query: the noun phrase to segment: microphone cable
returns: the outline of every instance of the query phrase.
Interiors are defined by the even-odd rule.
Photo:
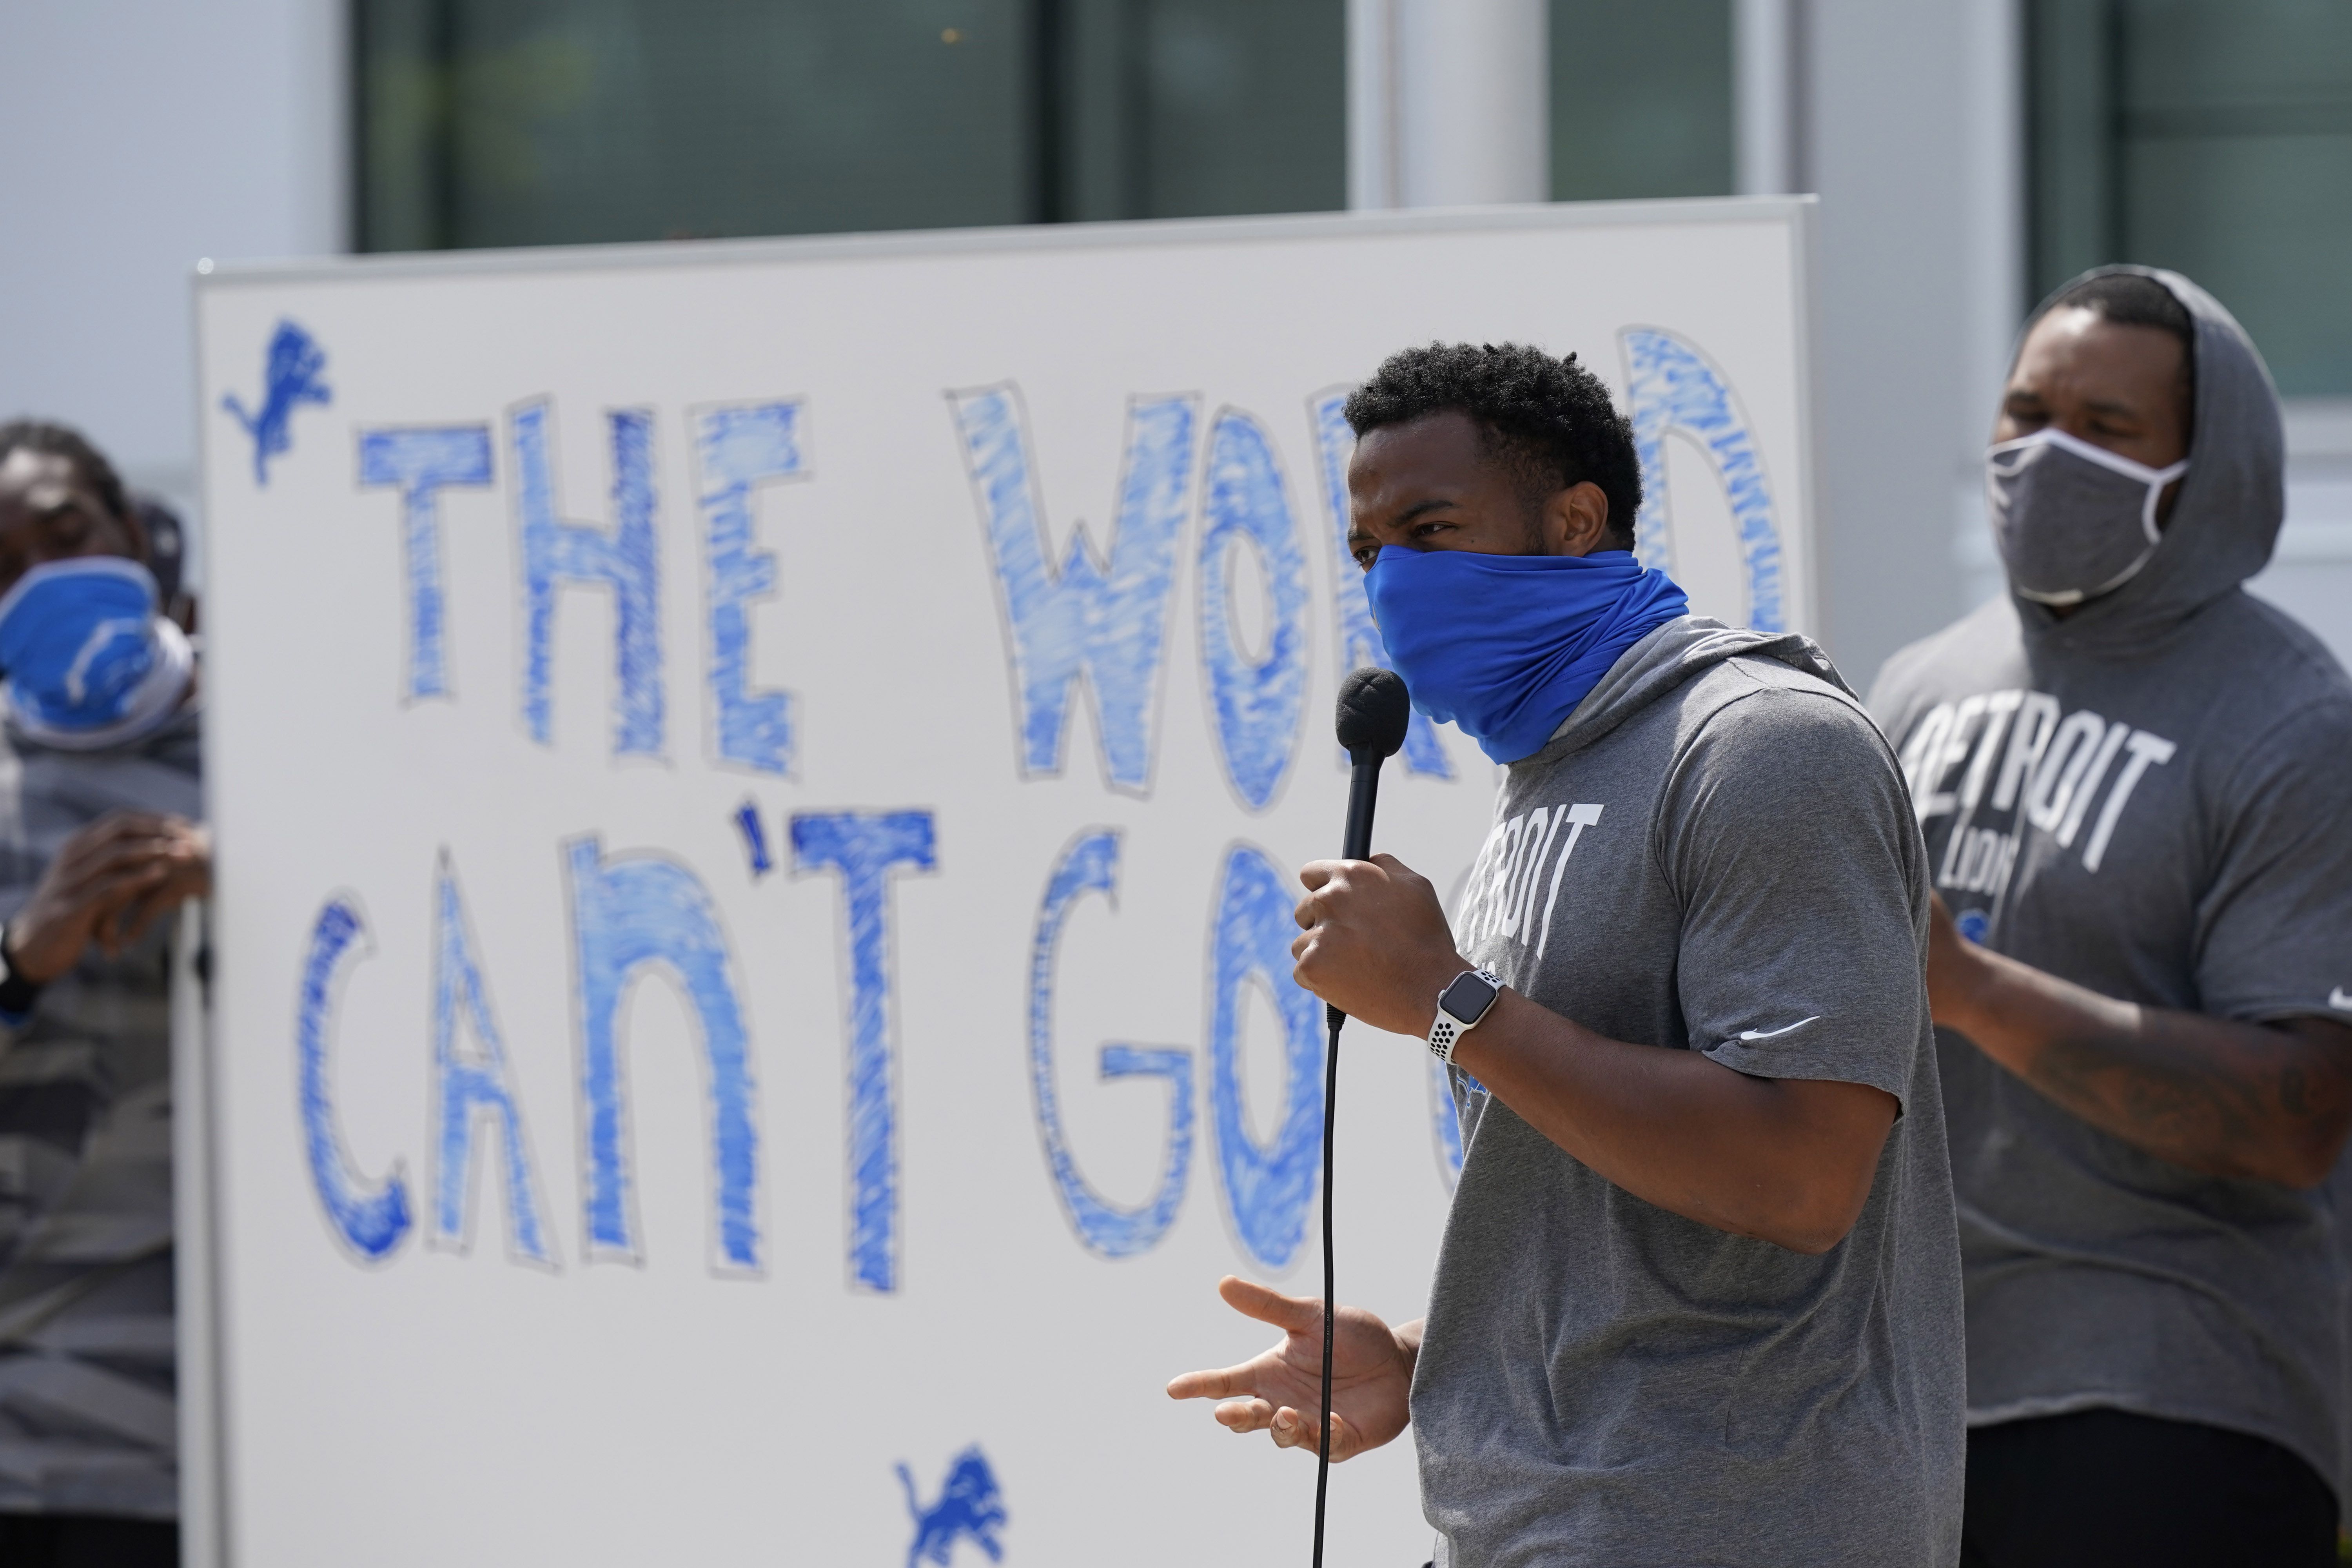
[[[1353,670],[1341,683],[1335,718],[1336,735],[1351,765],[1343,858],[1355,861],[1370,860],[1380,770],[1383,761],[1402,748],[1411,719],[1410,695],[1402,678],[1387,668],[1369,667]],[[1322,1568],[1331,1439],[1331,1391],[1335,1335],[1334,1205],[1333,1197],[1337,1086],[1340,1034],[1347,1016],[1336,1005],[1327,1003],[1328,1044],[1325,1073],[1322,1142],[1321,1221],[1323,1276],[1322,1344],[1318,1412],[1318,1447],[1313,1551],[1313,1568]]]
[[[1312,1568],[1322,1568],[1330,1447],[1330,1399],[1335,1329],[1335,1289],[1333,1202],[1334,1149],[1336,1139],[1336,1097],[1339,1037],[1347,1016],[1335,1006],[1327,1005],[1328,1033],[1322,1159],[1321,1229],[1323,1276],[1322,1342],[1318,1464]]]

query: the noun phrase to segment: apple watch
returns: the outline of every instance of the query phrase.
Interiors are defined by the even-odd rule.
[[[1456,1045],[1462,1036],[1478,1025],[1500,994],[1502,982],[1491,970],[1481,968],[1463,972],[1438,994],[1436,1017],[1426,1040],[1430,1049],[1438,1059],[1451,1066]]]

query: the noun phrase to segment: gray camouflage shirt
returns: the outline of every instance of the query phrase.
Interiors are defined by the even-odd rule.
[[[90,951],[74,971],[47,988],[22,1027],[0,1030],[0,1512],[56,1511],[170,1518],[177,1513],[168,918],[115,959]],[[201,816],[196,717],[193,711],[140,744],[92,754],[50,751],[22,742],[0,751],[0,921],[15,916],[65,838],[117,808]]]

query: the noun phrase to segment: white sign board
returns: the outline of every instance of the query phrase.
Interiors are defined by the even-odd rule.
[[[666,1562],[1077,1564],[1304,1559],[1314,1467],[1163,1397],[1172,1373],[1252,1355],[1273,1337],[1215,1299],[1227,1271],[1316,1290],[1322,1014],[1287,978],[1295,868],[1337,848],[1346,776],[1328,727],[1338,678],[1379,648],[1340,537],[1348,436],[1337,401],[1391,350],[1433,340],[1526,341],[1580,354],[1626,399],[1648,466],[1643,548],[1725,619],[1804,629],[1811,616],[1802,203],[1768,200],[1193,224],[369,261],[214,272],[198,284],[207,499],[206,741],[218,847],[207,1167],[212,1337],[190,1360],[226,1558],[242,1568]],[[1419,1314],[1448,1194],[1451,1116],[1420,1045],[1354,1026],[1344,1049],[1338,1230],[1343,1297],[1402,1321]],[[1386,775],[1379,842],[1451,887],[1485,838],[1494,770],[1465,738],[1422,722]],[[1332,1561],[1412,1565],[1427,1554],[1408,1442],[1335,1472]]]

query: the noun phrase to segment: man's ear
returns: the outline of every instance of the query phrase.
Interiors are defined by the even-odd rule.
[[[1581,481],[1547,497],[1541,519],[1541,530],[1546,553],[1580,557],[1600,551],[1622,547],[1612,538],[1610,506],[1606,493],[1591,481]]]

